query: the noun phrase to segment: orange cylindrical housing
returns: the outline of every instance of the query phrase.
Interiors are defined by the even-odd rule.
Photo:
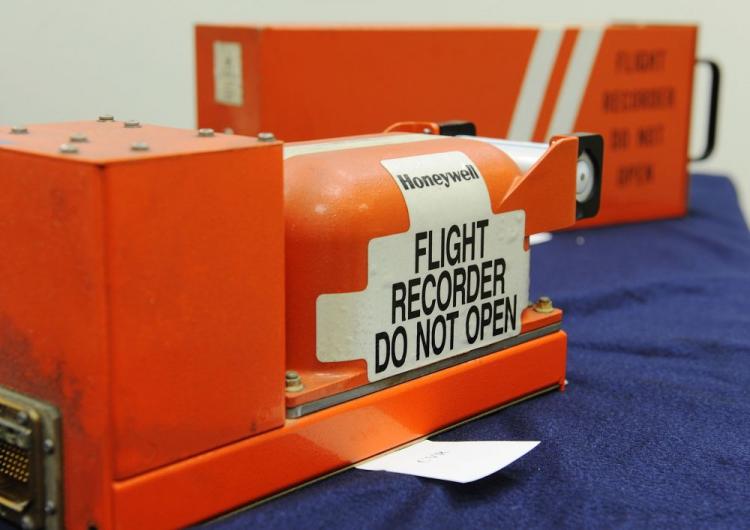
[[[287,368],[302,372],[310,390],[319,383],[330,391],[339,390],[367,382],[364,360],[320,363],[316,355],[316,300],[322,294],[360,291],[368,286],[368,245],[371,239],[407,231],[411,225],[403,193],[380,161],[397,158],[459,151],[468,156],[482,175],[487,187],[493,212],[526,209],[526,234],[569,225],[575,221],[574,178],[577,142],[574,138],[565,138],[555,143],[535,167],[524,174],[509,156],[497,148],[471,139],[417,135],[386,134],[331,142],[307,142],[287,145],[285,155]],[[440,222],[440,211],[435,211],[436,227]]]

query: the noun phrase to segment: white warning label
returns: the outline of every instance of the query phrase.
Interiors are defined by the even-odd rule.
[[[479,170],[464,152],[447,152],[381,161],[402,191],[409,212],[410,226],[408,232],[372,239],[368,249],[368,285],[364,291],[322,295],[317,298],[317,357],[324,362],[366,359],[369,380],[374,381],[436,362],[520,334],[521,313],[528,303],[529,277],[529,254],[524,248],[525,214],[522,210],[499,214],[492,213],[488,190]]]
[[[240,43],[233,42],[213,41],[214,88],[214,98],[217,103],[242,107],[244,99],[243,88],[242,48]]]

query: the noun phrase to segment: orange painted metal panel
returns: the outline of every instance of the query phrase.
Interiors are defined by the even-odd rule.
[[[554,385],[564,386],[566,337],[562,331],[438,372],[316,413],[297,420],[288,420],[284,427],[114,485],[116,527],[126,529],[170,527],[187,525],[359,461],[535,391]]]
[[[27,134],[0,133],[0,177],[4,191],[0,200],[0,250],[7,259],[0,261],[0,354],[0,384],[51,402],[61,409],[63,427],[65,523],[69,528],[112,528],[110,493],[113,479],[134,475],[284,424],[284,348],[282,144],[232,136],[198,137],[197,132],[149,126],[127,128],[119,121],[31,125]],[[76,132],[86,136],[88,141],[75,143],[79,153],[61,154],[57,147]],[[132,151],[134,140],[148,143],[148,151]]]
[[[112,440],[109,414],[110,360],[107,355],[109,322],[107,317],[105,257],[101,239],[104,229],[102,171],[99,167],[81,162],[12,151],[0,143],[0,178],[3,182],[0,197],[0,319],[0,384],[54,403],[66,419],[63,431],[62,450],[67,473],[63,476],[66,495],[65,518],[69,528],[85,528],[89,521],[107,524],[111,519],[111,491],[106,487],[112,480]],[[0,140],[16,142],[4,129],[0,134]]]

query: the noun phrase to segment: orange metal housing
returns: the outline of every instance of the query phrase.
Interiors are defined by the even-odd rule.
[[[604,135],[607,154],[604,170],[600,214],[576,226],[589,226],[682,216],[687,208],[687,158],[697,27],[623,24],[558,27],[323,27],[231,25],[197,25],[196,44],[198,122],[201,127],[230,128],[240,135],[271,131],[287,142],[381,131],[399,120],[443,121],[459,119],[474,122],[480,135],[523,141],[547,141],[556,135],[584,130]],[[234,101],[222,100],[220,83],[229,78],[235,85]],[[221,56],[221,45],[237,46],[235,56]]]
[[[526,175],[500,150],[477,141],[443,138],[402,144],[397,134],[370,137],[388,144],[341,150],[323,142],[290,146],[309,154],[288,157],[284,164],[280,143],[149,126],[131,127],[108,121],[29,126],[28,134],[0,133],[0,251],[6,258],[0,262],[0,385],[50,402],[61,410],[63,438],[64,524],[69,530],[170,528],[194,523],[373,456],[519,398],[564,385],[566,336],[558,329],[562,312],[523,311],[523,333],[545,330],[530,340],[296,419],[284,419],[286,407],[368,382],[360,364],[323,365],[310,347],[315,334],[313,310],[316,293],[361,287],[367,270],[366,243],[375,236],[406,230],[410,220],[394,181],[385,178],[379,159],[460,150],[482,169],[494,212],[526,210],[526,234],[569,226],[575,222],[575,175],[578,139],[559,138]],[[284,393],[284,371],[297,368],[309,382],[309,394]],[[75,132],[86,136],[77,153],[61,154],[57,148]],[[310,207],[322,202],[335,216],[315,216]]]
[[[63,427],[65,519],[67,529],[114,528],[113,483],[283,425],[284,420],[283,229],[281,144],[229,136],[200,137],[193,131],[150,126],[127,128],[119,121],[30,125],[26,134],[0,133],[0,253],[6,258],[0,261],[0,384],[50,402],[60,409]],[[76,133],[83,133],[89,141],[76,144],[80,154],[61,154],[57,148]],[[149,151],[132,151],[133,142],[147,142]]]

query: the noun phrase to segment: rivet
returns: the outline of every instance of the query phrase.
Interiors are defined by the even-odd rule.
[[[55,449],[55,445],[52,439],[45,439],[43,442],[43,446],[44,452],[48,454],[52,454],[53,453]]]
[[[59,152],[63,154],[77,154],[79,151],[78,147],[74,145],[70,144],[62,144],[59,148]]]
[[[198,136],[201,137],[212,137],[215,135],[215,131],[213,129],[209,128],[200,128],[202,129],[198,129]]]
[[[425,127],[422,132],[425,134],[432,134],[432,129]]]
[[[274,134],[275,133],[270,132],[259,132],[257,136],[258,141],[265,142],[269,142],[277,140]]]
[[[549,313],[553,312],[555,308],[553,307],[552,302],[550,298],[545,296],[541,296],[536,302],[533,307],[534,311],[541,313]]]
[[[102,122],[113,122],[114,120],[114,116],[107,114],[103,115],[101,115],[99,116],[97,121]]]
[[[29,515],[25,515],[21,520],[21,528],[24,530],[31,530],[34,528],[34,524],[33,520]]]
[[[28,134],[29,132],[28,128],[25,126],[15,126],[11,127],[10,132],[12,134]]]
[[[287,392],[298,392],[303,390],[304,386],[301,379],[299,373],[293,370],[288,370],[285,375],[285,383]]]
[[[83,143],[88,142],[88,137],[83,133],[74,133],[74,134],[70,136],[69,141],[72,142],[79,143]]]
[[[56,510],[56,506],[54,502],[55,501],[47,500],[44,506],[44,510],[45,514],[50,516],[55,514]]]
[[[148,143],[144,142],[136,142],[131,144],[131,150],[133,151],[137,151],[141,152],[150,150],[150,147]]]
[[[224,129],[223,133],[227,135],[232,135],[234,134],[234,130],[231,128],[228,127]]]
[[[129,120],[124,122],[124,127],[127,128],[140,128],[141,126],[140,122],[136,120]]]

